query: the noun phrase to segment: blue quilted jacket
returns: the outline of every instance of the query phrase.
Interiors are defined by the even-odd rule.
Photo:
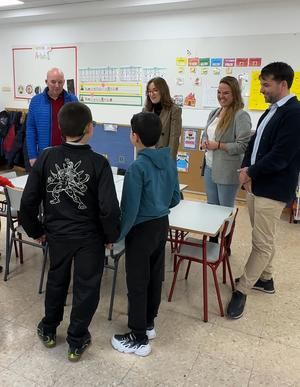
[[[33,97],[30,104],[29,109],[26,125],[26,138],[28,154],[28,159],[33,159],[37,158],[41,151],[47,147],[51,145],[51,130],[52,126],[51,117],[52,117],[51,110],[51,103],[49,99],[48,92],[48,87],[43,92]],[[64,89],[63,93],[64,97],[64,103],[79,101],[75,95],[68,93]]]

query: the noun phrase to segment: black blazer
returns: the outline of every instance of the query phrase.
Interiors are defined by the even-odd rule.
[[[277,108],[276,112],[267,124],[261,137],[256,157],[255,164],[251,165],[251,156],[257,132],[252,137],[249,143],[242,163],[242,167],[248,167],[248,174],[252,179],[252,191],[256,196],[260,196],[287,203],[295,196],[295,191],[297,184],[300,167],[300,103],[296,97],[292,97],[281,107]],[[261,116],[257,128],[268,112],[268,110]]]

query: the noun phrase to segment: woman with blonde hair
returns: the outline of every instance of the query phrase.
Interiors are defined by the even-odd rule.
[[[158,147],[170,147],[172,157],[176,160],[176,157],[179,145],[179,139],[181,134],[182,124],[182,109],[176,105],[170,95],[169,87],[164,79],[160,77],[156,77],[149,80],[146,87],[146,99],[143,111],[152,112],[159,116],[162,124],[162,132],[158,143]]]
[[[237,79],[231,76],[227,76],[222,78],[219,84],[217,95],[220,107],[212,111],[209,115],[206,127],[202,137],[202,147],[205,151],[205,159],[206,163],[204,173],[204,179],[208,203],[226,206],[233,207],[239,185],[238,170],[251,135],[251,122],[249,114],[243,110],[244,104],[242,99],[240,87]]]

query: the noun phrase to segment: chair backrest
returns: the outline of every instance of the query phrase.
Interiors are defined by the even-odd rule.
[[[119,174],[118,173],[118,167],[112,166],[111,167],[112,173],[115,175]]]
[[[230,216],[226,219],[225,219],[223,224],[222,231],[223,232],[225,228],[226,224],[227,225],[224,236],[227,237],[233,230],[235,223],[236,217],[238,212],[238,208],[235,208]],[[221,232],[221,236],[222,234]]]
[[[15,210],[15,211],[19,211],[20,209],[20,205],[23,192],[24,191],[18,188],[6,187],[5,186],[4,190],[7,202],[8,207],[8,211]]]
[[[235,226],[236,218],[238,212],[238,208],[235,208],[230,216],[224,221],[221,233],[221,237],[220,256],[221,256],[224,248],[227,249],[230,247],[234,230]]]
[[[1,172],[1,176],[5,177],[5,178],[9,179],[17,177],[17,175],[15,171],[10,171],[12,172],[2,173]]]

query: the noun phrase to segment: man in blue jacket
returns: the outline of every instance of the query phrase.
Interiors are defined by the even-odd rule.
[[[45,82],[47,86],[43,92],[33,97],[30,103],[26,126],[26,140],[29,161],[31,166],[32,166],[43,149],[50,146],[60,145],[62,142],[61,133],[58,124],[57,116],[60,109],[65,103],[78,101],[76,96],[65,91],[64,86],[65,81],[63,72],[57,68],[52,68],[47,73],[47,78]]]
[[[236,279],[237,285],[236,290],[233,294],[227,310],[228,317],[235,319],[240,318],[243,313],[247,295],[251,288],[270,294],[275,293],[273,278],[273,259],[275,251],[276,226],[284,207],[294,198],[300,167],[300,104],[296,97],[290,91],[294,77],[294,71],[288,64],[281,62],[276,62],[268,65],[263,68],[260,75],[261,90],[266,102],[271,105],[259,120],[256,132],[248,144],[240,172],[240,182],[247,192],[247,201],[252,229],[252,249],[241,278]]]

